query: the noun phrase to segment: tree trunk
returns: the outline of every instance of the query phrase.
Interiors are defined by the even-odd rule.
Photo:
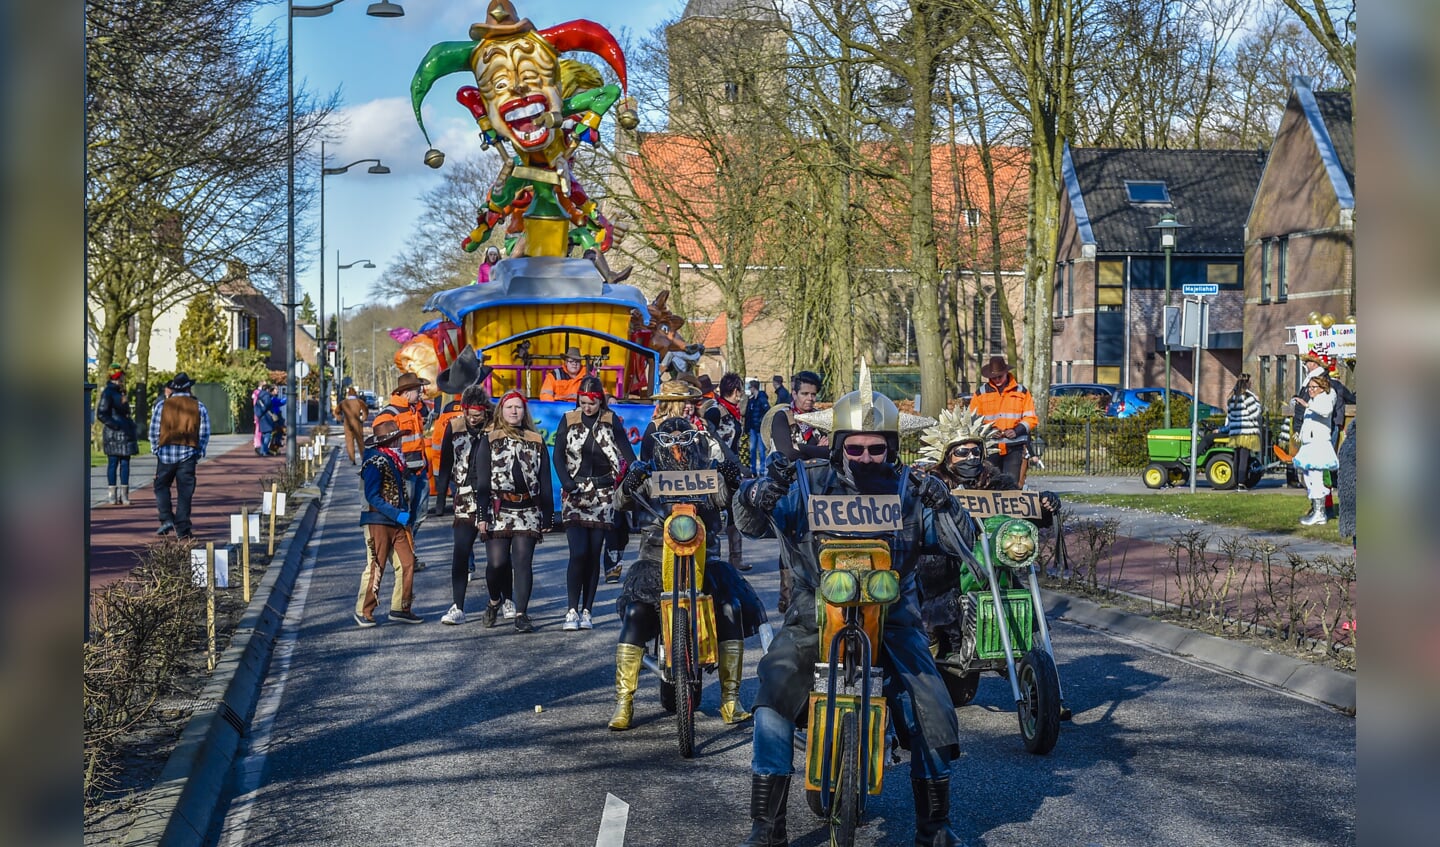
[[[933,417],[947,406],[945,365],[939,331],[939,311],[938,270],[932,187],[933,183],[932,150],[933,125],[931,81],[934,57],[929,52],[927,22],[924,15],[912,16],[914,61],[912,78],[913,132],[909,147],[910,241],[911,265],[916,277],[914,320],[921,379],[921,414]]]
[[[134,384],[138,387],[143,387],[143,395],[140,399],[145,401],[145,409],[159,394],[158,390],[149,385],[150,375],[150,366],[149,362],[151,337],[155,316],[155,307],[153,298],[147,298],[140,305],[138,312],[137,343]]]
[[[726,346],[727,369],[743,376],[746,372],[745,352],[743,338],[744,301],[742,296],[744,267],[734,270],[727,268],[725,272],[732,274],[738,272],[743,278],[737,282],[732,275],[722,290],[722,294],[727,321]]]

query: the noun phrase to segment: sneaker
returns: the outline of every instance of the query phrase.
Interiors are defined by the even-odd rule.
[[[427,569],[428,565],[424,561],[417,558],[414,563],[414,571],[418,573],[419,572]]]
[[[472,568],[468,573],[467,578],[467,582],[473,582],[476,578],[476,571]]]
[[[449,625],[458,625],[466,623],[466,614],[457,606],[452,604],[451,608],[441,617],[441,623]]]
[[[489,603],[487,606],[483,616],[483,621],[486,628],[492,628],[496,626],[501,608],[500,604]]]
[[[518,613],[515,617],[515,628],[517,632],[524,633],[529,633],[533,632],[535,628],[526,613]]]
[[[580,627],[580,617],[575,609],[572,608],[567,611],[562,627],[562,631],[577,631]],[[588,619],[588,611],[587,613],[587,621]]]
[[[411,611],[404,611],[392,610],[389,614],[390,619],[412,624],[419,624],[424,622],[424,619],[415,614]]]
[[[580,615],[579,628],[583,630],[593,630],[593,624],[590,611],[588,609],[582,611]]]
[[[502,609],[502,614],[505,619],[508,620],[515,618],[517,614],[516,608],[512,600],[506,599],[503,604]]]
[[[377,623],[374,619],[365,617],[358,613],[353,613],[353,618],[356,624],[362,628],[369,628],[377,626]]]

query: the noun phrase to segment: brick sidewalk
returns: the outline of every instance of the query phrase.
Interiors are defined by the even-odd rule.
[[[224,453],[201,462],[197,467],[197,481],[191,509],[194,540],[203,547],[204,542],[228,543],[230,535],[229,515],[239,513],[242,504],[248,504],[253,511],[260,509],[262,492],[261,478],[279,476],[284,465],[284,456],[262,457],[255,453],[250,443],[246,441],[232,446]],[[138,564],[147,546],[155,542],[159,521],[151,482],[154,475],[132,476],[131,505],[127,507],[97,507],[92,509],[90,525],[91,560],[90,565],[90,587],[92,591],[116,581]],[[307,443],[308,437],[302,436],[297,443]]]

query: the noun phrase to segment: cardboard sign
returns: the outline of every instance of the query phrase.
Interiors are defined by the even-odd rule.
[[[974,518],[981,519],[994,516],[1005,516],[1037,520],[1041,518],[1041,511],[1037,492],[1023,490],[995,491],[957,489],[952,492],[962,505]]]
[[[814,532],[891,532],[901,530],[903,523],[903,513],[900,498],[896,495],[812,495],[808,498],[810,530]]]
[[[242,516],[234,513],[230,518],[230,540],[232,544],[238,544],[243,540],[242,531]],[[260,541],[260,513],[250,513],[248,517],[250,541],[257,543]]]
[[[650,477],[648,481],[650,494],[656,497],[697,497],[720,493],[720,476],[716,470],[688,470],[684,471],[659,471]]]

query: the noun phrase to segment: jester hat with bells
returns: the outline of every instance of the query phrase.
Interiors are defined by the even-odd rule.
[[[423,123],[421,104],[435,82],[442,77],[469,70],[480,87],[466,86],[455,97],[472,112],[480,126],[485,147],[499,142],[501,134],[521,151],[536,152],[552,144],[563,119],[560,109],[596,114],[579,130],[583,140],[594,142],[598,116],[612,104],[615,96],[599,96],[596,103],[581,102],[583,94],[563,103],[560,54],[579,50],[601,56],[618,76],[622,89],[629,91],[623,51],[611,33],[601,25],[581,18],[538,31],[528,18],[520,18],[511,0],[490,0],[485,22],[471,25],[469,41],[447,41],[432,46],[418,67],[411,81],[411,97],[416,120],[428,144],[432,143]],[[586,65],[568,71],[597,92],[603,92],[597,74]],[[516,65],[524,61],[526,68],[513,67],[513,77],[485,77],[489,63]],[[437,168],[444,163],[444,154],[431,145],[423,158],[428,167]],[[628,112],[620,117],[623,126],[633,126],[634,116]],[[531,75],[537,70],[544,78],[537,80]]]
[[[934,419],[900,411],[892,400],[879,392],[873,391],[871,378],[866,361],[862,357],[857,390],[840,397],[831,408],[796,415],[795,419],[831,434],[831,463],[839,468],[844,464],[843,443],[847,435],[858,433],[880,434],[884,436],[890,447],[892,457],[898,454],[900,437],[919,432],[937,423]]]
[[[958,444],[969,442],[979,444],[983,449],[996,433],[996,428],[964,406],[954,410],[947,409],[941,411],[938,421],[921,435],[922,446],[920,452],[922,458],[942,465],[949,450]]]

